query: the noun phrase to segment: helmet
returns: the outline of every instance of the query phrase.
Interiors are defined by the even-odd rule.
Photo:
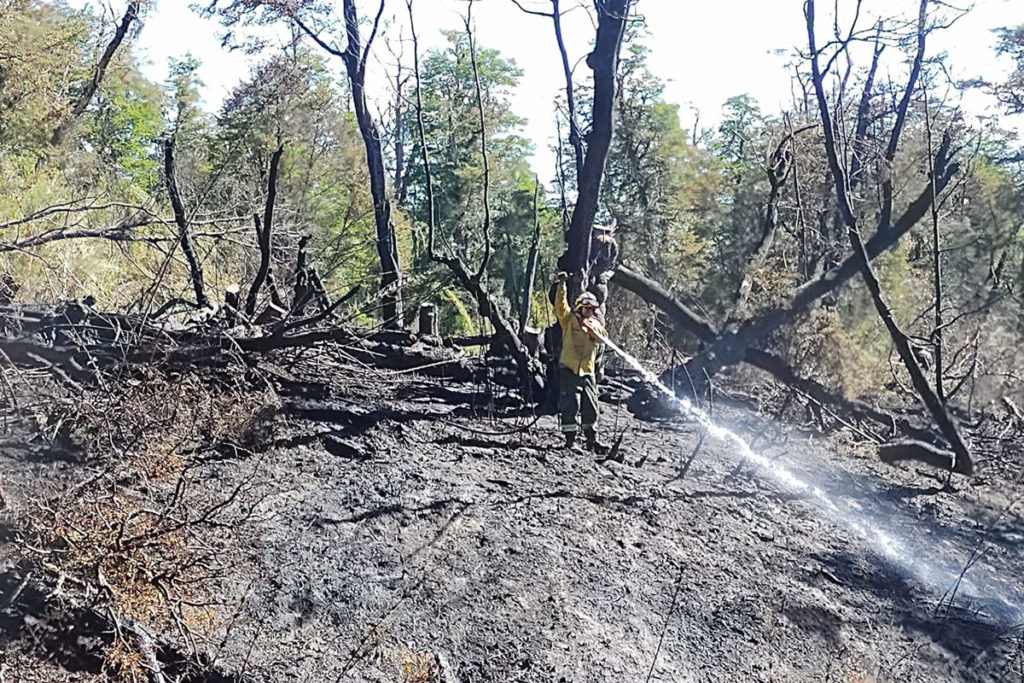
[[[574,306],[574,310],[577,310],[584,306],[589,306],[595,309],[600,305],[595,295],[589,292],[585,292],[576,299]]]

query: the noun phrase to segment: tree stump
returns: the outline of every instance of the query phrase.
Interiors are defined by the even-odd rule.
[[[438,335],[437,316],[437,310],[434,304],[426,303],[421,305],[419,309],[418,326],[418,332],[420,336],[436,337]]]

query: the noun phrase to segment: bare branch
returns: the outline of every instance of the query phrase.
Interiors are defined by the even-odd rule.
[[[70,129],[87,108],[100,85],[111,60],[122,42],[132,22],[136,20],[138,16],[140,0],[131,0],[110,42],[107,46],[98,63],[92,77],[86,84],[73,106],[69,115],[57,127],[51,136],[50,143],[55,146],[60,144]]]
[[[528,9],[522,4],[520,0],[511,0],[511,2],[517,6],[520,10],[526,14],[540,17],[551,18],[557,15],[557,6],[555,9],[554,13],[549,13]]]
[[[473,0],[469,0],[464,21],[469,44],[470,59],[474,80],[474,86],[480,130],[481,146],[481,153],[483,168],[483,205],[484,217],[483,221],[484,253],[479,267],[474,277],[478,280],[482,277],[490,259],[491,249],[490,224],[491,220],[489,199],[490,181],[489,163],[487,153],[487,141],[482,94],[476,57],[476,49],[475,40],[471,24]]]

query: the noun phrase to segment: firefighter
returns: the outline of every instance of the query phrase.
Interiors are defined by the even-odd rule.
[[[582,427],[586,449],[599,454],[607,453],[607,448],[597,440],[596,426],[599,414],[597,380],[595,372],[595,362],[600,340],[606,333],[602,324],[595,315],[599,305],[597,298],[591,292],[585,292],[569,307],[565,273],[558,273],[555,300],[555,311],[562,333],[562,347],[558,372],[559,386],[559,407],[566,448],[571,449],[576,447],[578,433]]]

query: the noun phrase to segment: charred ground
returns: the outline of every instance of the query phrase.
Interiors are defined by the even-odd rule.
[[[416,343],[402,353],[426,368],[415,373],[349,340],[263,354],[240,375],[237,367],[123,371],[121,388],[85,387],[71,415],[51,373],[29,370],[7,373],[14,398],[3,448],[3,670],[8,680],[156,679],[151,664],[159,662],[166,680],[551,681],[715,680],[984,681],[1021,680],[1020,614],[1010,607],[1024,548],[1018,512],[1020,457],[1012,443],[979,463],[978,476],[954,479],[955,490],[942,490],[942,478],[913,468],[889,469],[847,435],[827,435],[759,415],[748,402],[719,400],[715,416],[847,508],[901,538],[913,556],[896,563],[802,496],[774,483],[687,420],[638,421],[623,405],[633,380],[620,374],[606,394],[604,426],[622,440],[611,461],[562,451],[553,419],[520,408],[515,394],[487,381],[480,361],[454,360],[454,352]],[[964,575],[982,589],[954,585],[973,554],[982,553]],[[700,443],[697,455],[683,479],[678,471]]]

